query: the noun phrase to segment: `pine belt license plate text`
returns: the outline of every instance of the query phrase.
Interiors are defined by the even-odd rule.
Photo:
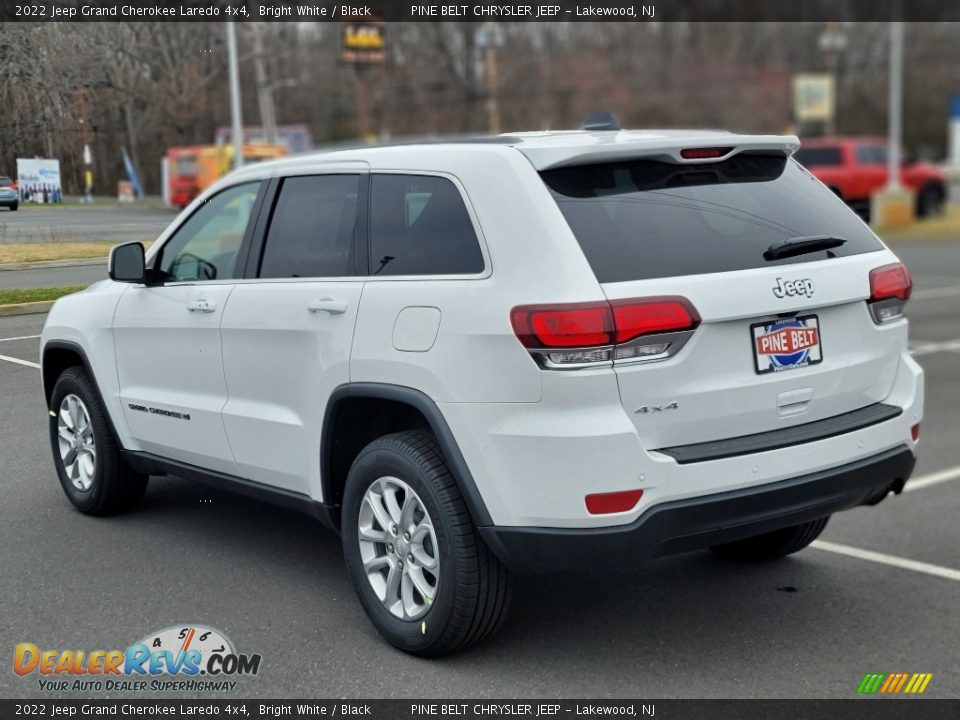
[[[751,330],[756,373],[762,374],[799,368],[821,363],[822,357],[818,316],[813,315],[800,317],[786,318],[767,323],[759,323],[751,325]]]

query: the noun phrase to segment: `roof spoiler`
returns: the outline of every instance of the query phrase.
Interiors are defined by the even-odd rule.
[[[790,156],[801,146],[797,136],[758,135],[751,136],[720,133],[695,136],[685,139],[672,135],[655,136],[645,135],[632,135],[628,130],[608,137],[593,136],[593,143],[526,145],[522,143],[515,147],[526,156],[538,171],[561,167],[641,159],[646,159],[679,164],[703,164],[720,162],[743,152],[763,152]]]

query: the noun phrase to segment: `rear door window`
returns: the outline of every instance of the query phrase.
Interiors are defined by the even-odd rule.
[[[811,261],[878,250],[883,247],[876,237],[834,194],[797,163],[782,156],[740,153],[732,158],[716,163],[682,165],[650,160],[642,160],[575,166],[543,171],[542,176],[598,278],[603,283],[721,272]],[[819,235],[844,238],[847,242],[838,248],[767,262],[763,254],[772,244],[799,237]]]
[[[355,174],[293,177],[285,178],[273,211],[264,249],[259,274],[261,278],[339,277],[360,275],[356,267],[356,235],[360,176]]]
[[[857,160],[860,165],[887,166],[888,150],[886,146],[880,145],[858,145],[855,151]]]
[[[842,156],[840,147],[836,146],[830,146],[828,147],[818,147],[802,148],[794,154],[794,158],[802,165],[806,167],[827,166],[838,166],[842,165]]]
[[[459,190],[449,179],[435,176],[380,174],[372,177],[370,232],[371,274],[380,276],[477,274],[484,270],[484,262],[476,232]]]

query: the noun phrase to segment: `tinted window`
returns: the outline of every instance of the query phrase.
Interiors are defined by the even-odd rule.
[[[842,164],[842,159],[840,147],[811,147],[809,148],[801,148],[794,156],[797,161],[806,167],[823,166],[838,166]]]
[[[273,213],[260,270],[260,277],[271,278],[294,277],[336,277],[356,275],[354,242],[357,218],[359,175],[326,175],[288,178],[283,182]]]
[[[373,275],[427,275],[472,274],[482,272],[484,265],[481,250],[470,218],[458,189],[449,179],[431,176],[401,175],[374,175],[372,182],[371,217],[371,262]]]
[[[795,162],[777,156],[741,154],[723,162],[699,165],[681,165],[645,160],[580,166],[544,171],[542,175],[601,283],[740,270],[770,265],[811,261],[877,250],[883,247],[864,224],[832,193]],[[828,234],[848,240],[840,248],[769,262],[764,259],[764,251],[777,242],[798,237]]]
[[[13,182],[11,178],[4,176],[0,176],[0,187],[8,187],[13,185]]]
[[[156,275],[159,281],[190,281],[234,278],[236,260],[260,185],[260,181],[236,186],[223,191],[207,201],[183,224],[163,247]]]
[[[855,152],[858,163],[862,165],[886,165],[888,156],[887,147],[882,145],[857,145]]]

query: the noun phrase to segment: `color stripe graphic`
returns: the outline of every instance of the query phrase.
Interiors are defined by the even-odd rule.
[[[933,677],[933,673],[867,673],[863,678],[857,688],[857,694],[923,694]]]

